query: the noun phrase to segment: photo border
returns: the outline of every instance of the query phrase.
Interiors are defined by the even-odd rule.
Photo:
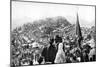
[[[24,1],[23,0],[10,0],[10,66],[11,66],[11,30],[12,30],[12,1],[15,1],[15,2],[30,2],[30,3],[58,4],[58,5],[75,5],[75,6],[90,6],[95,8],[95,34],[96,34],[96,5],[87,5],[87,4],[72,4],[72,3],[43,2],[43,1],[26,1],[26,0]],[[89,62],[96,62],[96,61],[89,61],[89,62],[76,62],[76,63],[89,63]],[[39,65],[40,66],[39,64],[38,65],[22,65],[22,67],[25,66],[27,67],[27,66],[38,66]],[[56,64],[73,64],[73,63],[56,63]],[[55,64],[41,64],[41,65],[55,65]],[[97,58],[97,54],[96,54],[96,58]],[[18,66],[18,67],[21,67],[21,66]],[[95,43],[96,44],[96,42]],[[98,46],[96,45],[96,46]],[[95,39],[96,40],[96,39]],[[96,50],[97,50],[97,49]],[[96,51],[97,52],[97,51]]]

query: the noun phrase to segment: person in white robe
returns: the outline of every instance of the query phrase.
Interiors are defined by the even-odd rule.
[[[33,65],[35,65],[39,64],[37,60],[36,54],[34,52],[33,56],[34,54]]]
[[[96,49],[94,48],[92,48],[89,53],[88,56],[89,56],[89,60],[92,58],[93,61],[93,56],[96,55]]]
[[[63,43],[59,43],[58,48],[58,49],[54,63],[65,63],[66,61],[65,54],[63,50]]]

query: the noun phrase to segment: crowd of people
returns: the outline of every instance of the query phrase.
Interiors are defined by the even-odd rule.
[[[52,64],[65,63],[69,63],[84,62],[95,61],[96,59],[96,49],[95,40],[91,35],[91,34],[86,35],[88,36],[81,38],[83,39],[79,41],[78,39],[79,39],[76,35],[73,39],[73,37],[65,36],[67,37],[56,35],[54,36],[49,38],[48,40],[49,40],[47,45],[46,46],[42,45],[38,42],[34,40],[31,40],[27,43],[28,42],[20,43],[21,42],[17,39],[13,39],[11,43],[11,66],[13,67],[27,65],[31,65],[46,64]]]

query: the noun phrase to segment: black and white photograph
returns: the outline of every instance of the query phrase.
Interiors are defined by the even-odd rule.
[[[96,6],[94,5],[73,4],[67,3],[59,3],[47,2],[29,1],[12,0],[11,3],[11,21],[10,36],[11,34],[10,41],[10,66],[13,67],[19,67],[19,66],[23,67],[39,65],[62,64],[73,63],[94,62],[96,61]]]

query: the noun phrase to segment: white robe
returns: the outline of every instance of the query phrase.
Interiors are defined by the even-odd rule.
[[[39,64],[36,57],[35,58],[36,55],[34,53],[33,65],[35,65]]]
[[[96,55],[96,49],[94,48],[92,48],[89,53],[88,56],[89,54],[89,59],[92,58],[93,55]]]
[[[65,54],[63,50],[63,44],[61,42],[58,46],[58,51],[56,55],[56,57],[54,63],[62,63],[66,62]]]

